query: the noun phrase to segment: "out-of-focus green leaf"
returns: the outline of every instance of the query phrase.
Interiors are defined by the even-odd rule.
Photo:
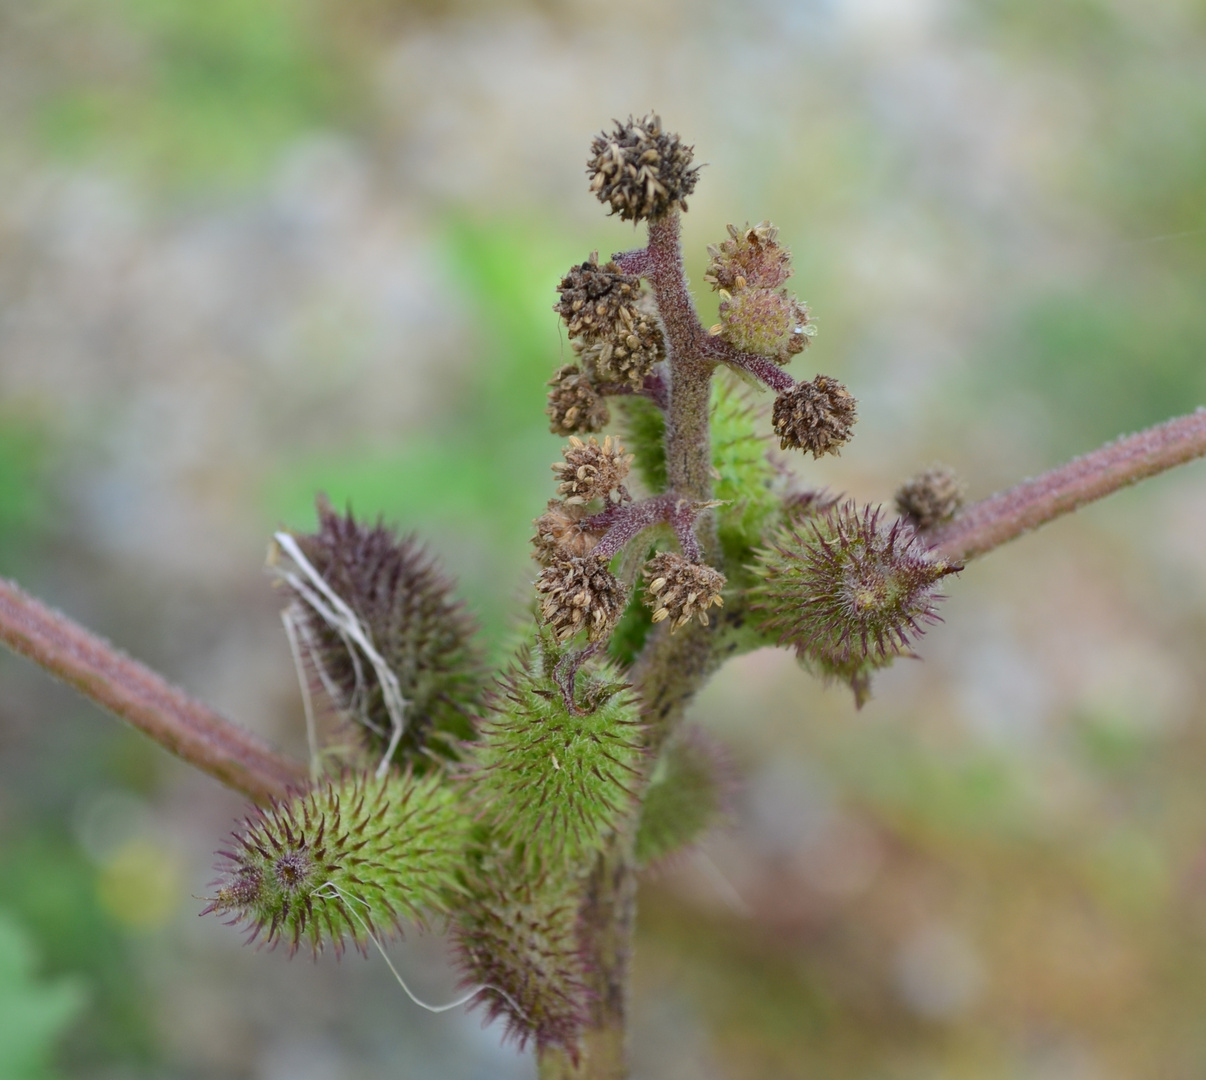
[[[83,989],[76,981],[67,979],[46,982],[36,976],[37,959],[35,947],[25,932],[8,914],[0,911],[0,1080],[40,1080],[50,1075],[50,1057],[57,1036],[78,1013],[83,1005]]]

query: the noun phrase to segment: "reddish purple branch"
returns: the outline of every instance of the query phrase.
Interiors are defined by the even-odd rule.
[[[257,738],[234,725],[160,676],[61,614],[46,607],[11,582],[0,578],[0,641],[149,736],[181,759],[261,803],[284,795],[288,786],[307,783],[308,775],[303,765],[282,757]]]
[[[595,532],[606,530],[591,554],[608,560],[643,531],[664,522],[672,526],[685,556],[694,562],[702,562],[702,552],[693,531],[695,522],[702,511],[698,503],[670,492],[632,503],[616,504],[580,523]]]
[[[792,389],[796,384],[795,380],[784,370],[772,360],[765,357],[740,351],[720,338],[710,336],[708,340],[708,353],[713,359],[749,373],[777,393],[782,393]]]
[[[612,396],[635,395],[642,396],[650,399],[663,410],[667,408],[669,397],[665,380],[655,371],[646,376],[642,387],[636,388],[625,382],[604,382],[596,385],[595,389],[601,396]]]
[[[984,553],[1042,524],[1136,482],[1206,454],[1206,410],[1199,409],[1193,413],[1119,439],[1040,476],[999,493],[969,507],[950,524],[928,537],[932,545],[945,555],[962,561]]]

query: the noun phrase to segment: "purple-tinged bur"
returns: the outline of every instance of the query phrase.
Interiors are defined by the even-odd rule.
[[[474,637],[477,629],[463,604],[453,596],[453,582],[442,574],[435,561],[413,537],[400,538],[383,525],[368,526],[334,510],[322,499],[318,500],[319,531],[295,537],[299,548],[328,586],[353,612],[397,681],[404,702],[404,730],[392,761],[422,768],[434,758],[454,758],[456,743],[473,736],[473,721],[487,683]],[[358,737],[376,764],[389,745],[393,731],[386,698],[374,668],[362,649],[330,622],[303,596],[299,596],[311,648],[310,659],[319,667],[318,687],[335,698],[334,705],[354,722]]]
[[[527,882],[518,874],[504,872],[476,882],[471,899],[459,910],[455,938],[464,987],[486,987],[473,1001],[486,1010],[486,1023],[503,1016],[506,1022],[506,1036],[523,1049],[531,1041],[538,1051],[555,1046],[563,1047],[576,1062],[579,1035],[588,1018],[589,997],[578,935],[577,895],[571,880]]]
[[[872,671],[889,665],[896,657],[911,655],[911,643],[923,634],[926,624],[938,621],[936,607],[941,598],[935,587],[943,577],[961,570],[963,566],[929,552],[912,526],[897,518],[889,527],[881,523],[879,510],[849,502],[788,525],[776,538],[771,547],[759,553],[755,569],[762,579],[754,590],[756,608],[764,613],[763,630],[796,649],[797,655],[822,675],[850,683],[859,707],[868,699]]]

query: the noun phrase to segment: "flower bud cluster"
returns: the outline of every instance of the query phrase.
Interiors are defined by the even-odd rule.
[[[552,464],[561,498],[549,501],[545,513],[535,520],[534,556],[543,568],[536,582],[542,620],[551,627],[558,640],[567,640],[584,629],[592,642],[607,637],[623,612],[627,599],[627,588],[608,570],[607,561],[590,554],[603,533],[593,528],[592,504],[610,506],[629,497],[623,485],[633,461],[618,441],[609,436],[601,442],[572,437],[563,449],[563,461]]]
[[[699,166],[692,167],[693,148],[684,144],[677,134],[663,131],[660,118],[654,113],[638,120],[631,118],[623,124],[616,120],[612,133],[602,132],[593,140],[587,166],[591,190],[623,220],[657,220],[677,207],[686,210],[686,198],[693,191],[698,178]]]
[[[583,434],[601,431],[611,420],[606,401],[596,390],[591,380],[578,364],[568,364],[559,368],[547,384],[552,388],[548,395],[546,413],[550,420],[550,429],[553,434],[562,435],[573,433]]]
[[[912,641],[924,632],[925,624],[937,621],[938,581],[963,567],[930,552],[912,527],[898,518],[889,528],[880,523],[879,509],[861,508],[849,502],[786,526],[772,547],[759,554],[757,570],[763,581],[756,589],[757,607],[765,613],[763,630],[778,636],[780,644],[790,645],[822,674],[849,682],[860,705],[867,698],[871,672],[908,653]]]
[[[719,245],[708,246],[711,259],[705,278],[720,294],[720,322],[711,331],[741,351],[768,357],[783,365],[807,346],[816,328],[810,324],[807,307],[781,287],[791,274],[789,252],[777,243],[778,230],[767,221],[756,226],[739,229],[729,224],[730,238]]]
[[[900,487],[894,496],[897,511],[920,531],[924,532],[935,528],[949,521],[962,506],[965,492],[963,484],[951,468],[941,465],[935,465],[915,476]]]

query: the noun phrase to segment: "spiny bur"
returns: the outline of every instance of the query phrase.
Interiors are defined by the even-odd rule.
[[[564,655],[545,630],[502,680],[475,748],[475,796],[503,845],[526,850],[535,864],[576,862],[598,849],[632,804],[632,785],[641,753],[641,728],[633,695],[608,663],[590,662],[578,673],[573,689],[577,708],[571,709],[555,677]]]
[[[849,682],[860,705],[867,699],[871,672],[910,652],[911,642],[923,633],[926,624],[937,621],[938,581],[963,567],[930,552],[910,525],[897,518],[890,527],[880,523],[880,510],[848,502],[782,529],[772,546],[759,554],[756,570],[763,581],[754,591],[757,608],[764,612],[763,629],[817,668],[822,675]]]
[[[375,648],[397,678],[404,701],[404,731],[393,760],[421,765],[430,755],[453,756],[455,743],[472,736],[472,723],[487,683],[474,638],[477,629],[461,602],[453,598],[453,582],[442,575],[433,559],[413,537],[400,538],[379,523],[372,528],[333,510],[325,500],[318,501],[319,529],[315,534],[296,536],[297,545],[329,587],[357,616]],[[299,594],[315,650],[313,659],[321,668],[321,686],[334,693],[334,704],[356,723],[357,735],[377,760],[388,746],[392,727],[383,690],[368,660],[355,645]]]
[[[663,750],[651,775],[643,803],[635,843],[636,859],[643,866],[655,864],[697,842],[728,812],[735,783],[733,771],[724,750],[696,726],[682,728]]]
[[[305,942],[316,954],[329,942],[340,952],[345,937],[365,952],[370,934],[378,936],[399,930],[404,921],[423,925],[449,912],[460,888],[457,875],[463,863],[470,821],[443,775],[434,772],[421,778],[409,772],[378,777],[352,774],[253,812],[220,854],[222,875],[216,895],[202,914],[227,915],[250,930],[249,939],[261,938],[271,945],[284,941],[292,952]]]
[[[575,893],[561,880],[525,880],[512,871],[485,875],[470,882],[470,898],[461,910],[454,931],[459,964],[464,974],[463,987],[486,986],[472,1004],[486,1009],[486,1023],[503,1016],[507,1035],[522,1049],[531,1041],[539,1051],[551,1046],[562,1046],[576,1061],[579,1036],[588,1016],[589,999],[578,935],[578,914]]]

